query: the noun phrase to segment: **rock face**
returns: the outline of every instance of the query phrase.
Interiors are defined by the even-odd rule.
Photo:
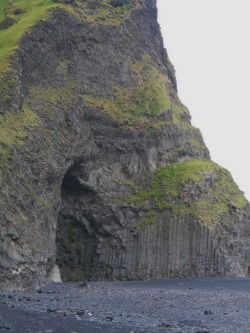
[[[63,280],[102,279],[153,279],[186,276],[219,275],[244,273],[250,259],[250,212],[248,203],[228,172],[211,161],[200,132],[191,125],[189,112],[178,99],[174,70],[165,51],[157,19],[156,0],[132,1],[100,1],[60,1],[37,7],[37,16],[27,7],[13,18],[16,23],[1,30],[3,37],[0,47],[8,46],[7,32],[13,32],[16,44],[3,54],[1,71],[0,138],[0,287],[6,289],[25,288],[46,282],[55,270],[55,263],[59,266]],[[5,7],[6,16],[18,12],[15,1]],[[23,27],[22,18],[26,14],[27,27]]]

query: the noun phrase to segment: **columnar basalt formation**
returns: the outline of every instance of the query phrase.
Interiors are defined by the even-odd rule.
[[[43,1],[34,1],[25,7],[20,0],[6,2],[0,5],[0,46],[1,50],[0,109],[0,250],[0,287],[6,289],[26,288],[49,281],[55,264],[59,266],[63,280],[102,279],[153,279],[186,276],[238,274],[244,273],[250,258],[250,219],[249,204],[227,171],[212,162],[199,130],[191,125],[189,112],[178,98],[174,69],[168,58],[157,21],[156,0]]]

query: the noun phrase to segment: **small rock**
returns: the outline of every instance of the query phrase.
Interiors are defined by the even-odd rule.
[[[48,294],[52,294],[56,292],[55,291],[49,290],[45,292]]]
[[[78,321],[82,321],[82,318],[80,316],[76,315],[75,314],[75,319],[80,320]]]
[[[12,327],[8,324],[0,324],[0,329],[6,329],[8,330]]]
[[[210,310],[206,310],[205,309],[204,314],[208,315],[212,315],[214,313]]]
[[[85,311],[83,310],[79,310],[81,311],[77,311],[76,314],[80,316],[84,315],[85,313]]]
[[[16,20],[11,17],[7,16],[5,16],[0,22],[0,30],[5,29],[6,29],[11,26],[15,24],[16,22]]]
[[[161,323],[156,326],[159,327],[170,327],[172,326],[168,323],[164,322]]]
[[[56,312],[56,310],[54,309],[49,308],[48,307],[47,312],[52,313]]]

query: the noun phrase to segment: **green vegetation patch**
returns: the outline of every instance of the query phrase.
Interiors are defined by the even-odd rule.
[[[143,0],[93,0],[84,0],[86,1],[79,0],[75,0],[73,3],[74,11],[77,16],[84,19],[93,24],[104,25],[115,25],[119,24],[130,14],[131,10],[143,4]]]
[[[5,104],[6,103],[10,102],[12,89],[14,89],[14,80],[10,77],[12,76],[6,76],[1,78],[0,79],[0,110],[3,109],[3,108]]]
[[[91,108],[100,108],[120,123],[128,127],[148,129],[154,129],[170,123],[184,124],[192,129],[190,124],[183,122],[182,116],[188,114],[187,109],[172,98],[169,92],[167,76],[158,69],[149,63],[147,59],[142,59],[142,61],[129,64],[137,80],[137,84],[135,89],[130,90],[119,87],[113,87],[113,98],[111,99],[86,95],[82,95],[84,101],[87,106]],[[161,114],[168,111],[169,113],[168,121],[162,120],[158,118]]]
[[[0,136],[0,166],[5,165],[10,154],[11,147],[22,145],[29,132],[31,128],[38,125],[39,121],[35,113],[31,110],[27,104],[24,104],[21,112],[17,114],[13,112],[8,112],[3,115],[0,115],[0,129],[1,127]]]
[[[37,22],[46,18],[48,14],[48,10],[55,7],[61,7],[65,5],[55,3],[51,0],[11,0],[7,1],[5,0],[1,0],[0,5],[0,24],[7,18],[16,22],[16,23],[6,28],[0,30],[0,73],[5,73],[11,70],[10,56],[17,50],[21,37]]]
[[[232,208],[235,211],[242,208],[248,203],[242,191],[240,191],[237,185],[233,180],[229,172],[210,160],[198,159],[200,160],[188,160],[184,162],[171,164],[161,167],[155,174],[151,182],[150,188],[146,191],[142,191],[137,195],[131,198],[131,202],[136,202],[141,206],[145,208],[145,202],[148,200],[154,200],[156,208],[155,211],[160,211],[164,209],[169,209],[176,216],[185,216],[192,215],[201,222],[207,224],[216,223],[227,218],[229,212]],[[153,217],[158,215],[150,211],[147,218],[144,218],[145,222],[154,221]]]
[[[1,0],[0,5],[0,21],[4,18],[5,14],[5,9],[9,1],[10,0]]]
[[[62,109],[69,108],[74,100],[74,99],[78,99],[77,88],[72,82],[64,86],[57,88],[53,88],[47,89],[43,87],[39,86],[33,87],[29,92],[30,97],[29,98],[29,103],[34,109],[38,104],[42,112],[47,114],[48,118],[54,117],[58,109]]]

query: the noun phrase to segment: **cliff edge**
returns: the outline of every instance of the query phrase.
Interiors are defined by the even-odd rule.
[[[31,4],[21,0],[2,0],[0,6],[0,253],[0,286],[4,289],[21,289],[44,283],[52,279],[55,265],[59,266],[63,280],[102,279],[155,279],[188,276],[243,274],[250,261],[250,215],[249,204],[227,170],[212,162],[199,130],[192,126],[189,112],[178,98],[174,69],[164,48],[157,17],[156,0],[60,0],[33,0]]]

